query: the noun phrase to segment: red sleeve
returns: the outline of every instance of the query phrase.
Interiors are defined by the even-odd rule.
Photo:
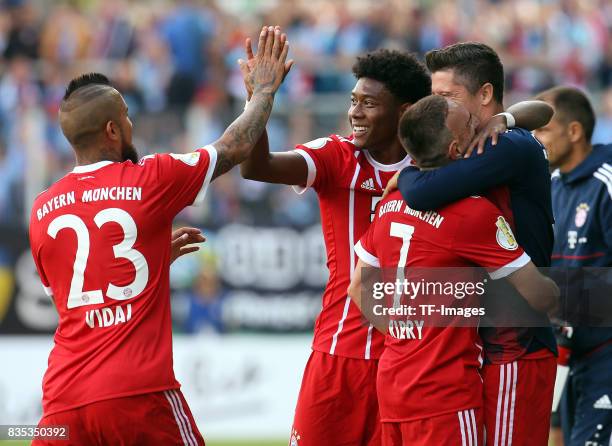
[[[362,261],[371,266],[376,267],[380,267],[380,261],[376,252],[373,238],[374,238],[375,225],[378,220],[376,216],[374,220],[366,232],[357,243],[354,248],[355,249],[355,253]]]
[[[39,256],[39,243],[40,237],[38,229],[38,225],[33,222],[34,218],[32,215],[30,223],[30,232],[29,236],[31,253],[41,282],[46,295],[53,296],[53,293],[48,279],[45,272],[42,267]],[[33,209],[38,208],[34,204]]]
[[[470,262],[486,268],[492,279],[500,279],[510,274],[515,270],[529,263],[530,258],[517,243],[511,228],[499,209],[490,202],[484,198],[468,198],[466,202],[462,223],[458,228],[453,241],[453,251]]]
[[[187,206],[201,204],[211,180],[216,165],[217,153],[215,148],[210,145],[190,153],[178,154],[171,153],[151,155],[143,158],[140,162],[145,168],[155,169],[155,177],[163,209],[169,213],[172,218]]]
[[[295,186],[294,190],[299,193],[303,193],[307,188],[312,187],[316,190],[320,190],[326,186],[333,175],[341,171],[341,156],[339,143],[331,137],[322,137],[306,143],[302,144],[296,146],[295,152],[301,155],[306,161],[308,168],[308,177],[305,185]]]

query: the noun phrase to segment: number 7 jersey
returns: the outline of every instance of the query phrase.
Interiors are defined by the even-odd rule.
[[[215,167],[217,154],[213,146],[208,146],[188,154],[161,154],[144,157],[138,164],[103,161],[91,165],[79,166],[39,195],[34,202],[30,219],[30,242],[32,254],[45,291],[53,300],[59,315],[59,322],[43,383],[43,410],[45,416],[102,400],[171,389],[180,387],[173,374],[169,279],[170,242],[173,218],[185,207],[202,201]]]

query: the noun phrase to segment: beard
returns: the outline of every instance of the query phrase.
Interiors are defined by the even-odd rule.
[[[137,164],[139,160],[139,157],[136,148],[130,143],[124,141],[122,144],[122,160],[125,161],[132,161],[132,163]]]

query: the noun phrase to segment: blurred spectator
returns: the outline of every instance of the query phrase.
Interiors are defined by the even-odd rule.
[[[130,21],[130,15],[123,13],[128,6],[124,0],[106,0],[99,3],[99,9],[97,13],[97,21],[99,28],[95,36],[95,56],[100,58],[115,59],[125,59],[131,55],[135,47],[135,31]]]
[[[195,2],[187,0],[179,0],[174,8],[166,17],[161,26],[162,35],[166,41],[171,52],[174,72],[168,87],[168,101],[171,106],[185,107],[189,104],[197,89],[207,78],[207,72],[209,68],[209,61],[206,55],[209,42],[214,31],[214,17],[208,9],[196,7]]]
[[[115,67],[114,86],[121,92],[128,107],[129,113],[132,115],[137,115],[143,112],[144,104],[144,97],[141,91],[135,76],[134,62],[130,59],[124,59],[116,63]]]
[[[6,40],[3,57],[8,60],[18,56],[36,59],[38,56],[40,37],[40,30],[36,11],[33,6],[28,3],[24,3],[9,10],[10,25],[6,36]]]
[[[612,139],[612,87],[604,91],[601,97],[601,112],[597,118],[596,124],[592,140],[593,144],[609,144]]]
[[[208,331],[212,332],[221,333],[225,331],[222,310],[223,300],[226,293],[222,288],[220,279],[215,268],[203,268],[196,277],[191,288],[181,294],[181,298],[187,300],[188,304],[188,308],[186,318],[184,322],[184,331],[188,333],[199,333]]]
[[[286,150],[294,145],[333,131],[346,121],[348,94],[354,83],[350,69],[356,55],[383,46],[404,48],[421,53],[460,40],[482,40],[497,49],[507,69],[508,101],[518,101],[557,83],[572,83],[589,89],[599,117],[594,141],[612,141],[612,44],[609,37],[612,29],[612,2],[603,0],[442,0],[438,1],[386,0],[371,2],[363,0],[318,0],[229,2],[220,0],[163,0],[139,2],[125,0],[41,2],[26,0],[5,0],[0,3],[0,181],[0,220],[21,219],[34,194],[68,170],[73,156],[57,125],[57,110],[67,83],[78,72],[98,70],[110,75],[127,100],[131,118],[137,122],[135,141],[142,155],[157,151],[185,152],[214,140],[241,108],[245,93],[235,59],[243,56],[243,39],[250,35],[255,43],[262,24],[279,24],[287,31],[296,63],[281,90],[269,128],[272,150]],[[212,186],[205,209],[184,212],[186,223],[217,227],[233,221],[267,225],[305,226],[318,219],[317,202],[311,197],[298,198],[290,189],[244,181],[236,172]]]
[[[89,17],[84,14],[74,6],[69,3],[61,3],[53,8],[50,16],[44,22],[41,40],[41,56],[46,62],[67,65],[89,56],[92,34],[93,17]]]

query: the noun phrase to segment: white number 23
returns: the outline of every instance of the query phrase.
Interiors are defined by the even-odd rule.
[[[101,211],[95,216],[94,221],[99,229],[107,222],[114,222],[120,225],[124,233],[124,238],[122,242],[113,246],[113,251],[116,258],[124,258],[133,263],[136,273],[132,283],[125,286],[119,286],[109,283],[105,295],[116,300],[126,300],[134,297],[141,293],[146,286],[149,274],[147,261],[139,251],[132,248],[137,236],[137,227],[131,215],[120,208],[109,208]],[[80,217],[72,214],[65,214],[54,219],[49,226],[47,232],[54,240],[61,229],[69,228],[75,231],[77,238],[77,249],[73,269],[73,274],[67,304],[67,309],[88,305],[103,303],[104,299],[101,290],[83,291],[84,276],[90,249],[90,241],[89,232],[85,223]]]

